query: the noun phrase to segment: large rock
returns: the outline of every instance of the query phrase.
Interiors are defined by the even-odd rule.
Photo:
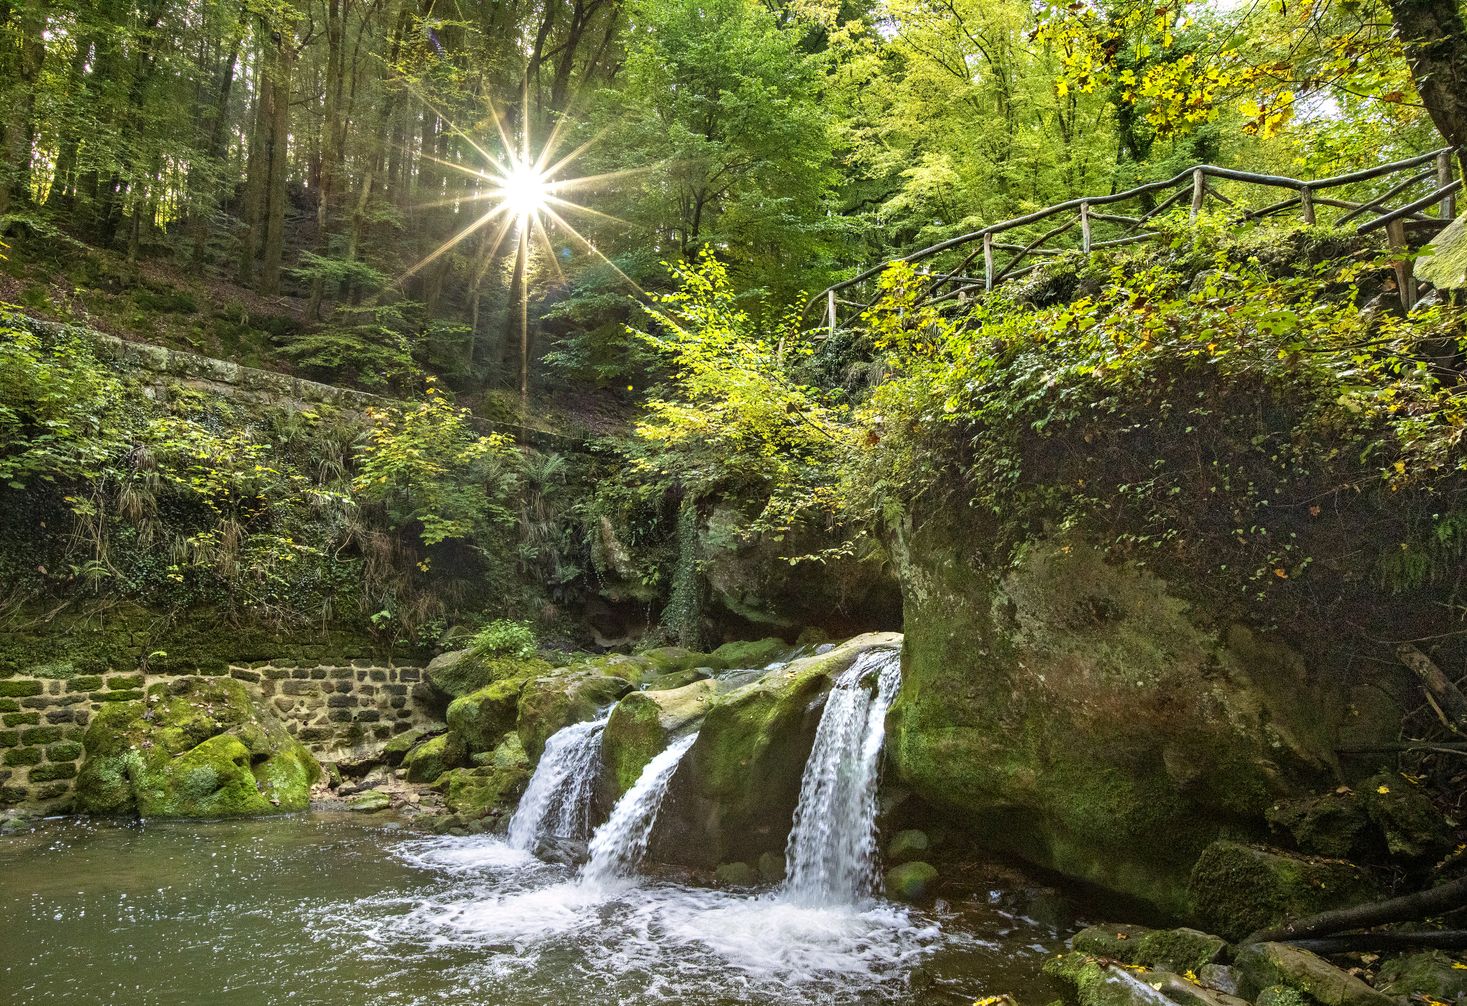
[[[885,892],[890,897],[897,900],[912,903],[919,903],[930,899],[934,894],[939,877],[937,869],[928,863],[920,861],[910,861],[894,867],[887,871],[883,879]]]
[[[1415,275],[1441,289],[1458,289],[1467,287],[1467,214],[1458,217],[1424,247],[1415,267]]]
[[[1420,953],[1395,957],[1382,964],[1375,980],[1375,988],[1384,994],[1416,1001],[1424,997],[1444,1002],[1461,1002],[1467,999],[1467,965],[1438,951]]]
[[[550,671],[550,663],[538,657],[522,658],[478,653],[471,649],[463,649],[444,653],[434,658],[424,671],[423,678],[415,692],[415,697],[430,710],[441,716],[453,701],[502,680],[513,679],[524,680]]]
[[[573,723],[594,719],[600,712],[631,691],[634,682],[626,677],[604,673],[604,666],[582,666],[555,670],[547,675],[530,680],[521,693],[518,708],[516,727],[526,752],[532,761],[538,761],[546,741],[552,734]]]
[[[716,696],[703,721],[699,734],[671,782],[654,838],[653,856],[664,861],[709,869],[725,861],[756,862],[762,853],[782,851],[790,829],[804,767],[812,747],[825,696],[835,679],[866,651],[900,646],[902,637],[895,633],[869,633],[852,639],[826,653],[798,659],[751,682]]]
[[[1227,951],[1227,943],[1219,937],[1192,929],[1155,930],[1133,925],[1107,925],[1090,926],[1074,935],[1072,942],[1073,949],[1087,954],[1150,968],[1158,968],[1177,973],[1195,972],[1216,961]]]
[[[604,730],[601,746],[601,774],[598,786],[598,799],[608,809],[634,784],[645,766],[675,738],[692,729],[709,710],[717,690],[717,683],[709,678],[668,690],[632,692],[617,703]]]
[[[496,821],[509,819],[517,798],[522,794],[530,776],[530,764],[516,733],[510,732],[485,760],[484,764],[471,768],[456,768],[444,772],[434,784],[434,788],[443,793],[446,807],[453,813],[469,820],[489,818]]]
[[[1396,1001],[1372,988],[1351,974],[1333,966],[1311,952],[1282,943],[1262,943],[1241,948],[1234,964],[1241,977],[1240,992],[1247,997],[1253,997],[1269,987],[1283,986],[1297,990],[1323,1006],[1392,1006]]]
[[[1208,847],[1195,865],[1190,887],[1195,915],[1208,927],[1231,939],[1240,939],[1255,932],[1327,910],[1370,900],[1378,894],[1360,869],[1347,861],[1292,855],[1268,849],[1221,840]]]
[[[1111,960],[1076,951],[1050,960],[1044,966],[1045,973],[1068,981],[1076,987],[1076,999],[1081,1006],[1249,1006],[1246,1000],[1202,985],[1169,971],[1125,967]]]
[[[402,767],[409,782],[432,783],[450,769],[463,765],[469,756],[461,739],[450,731],[422,742],[407,753],[402,762]]]
[[[459,736],[469,752],[491,751],[505,733],[515,728],[520,696],[525,684],[525,678],[513,677],[497,681],[454,700],[448,706],[445,715],[449,728]]]
[[[242,685],[228,678],[180,678],[148,688],[144,701],[109,704],[95,715],[84,736],[85,759],[77,780],[77,807],[83,814],[136,814],[143,817],[229,817],[305,810],[312,785],[322,773],[313,756],[268,711],[253,704]]]
[[[1265,810],[1279,800],[1332,785],[1335,728],[1347,712],[1344,698],[1317,685],[1299,654],[1237,625],[1219,632],[1151,572],[1107,562],[1098,551],[1078,541],[1031,541],[1011,557],[983,551],[998,533],[972,514],[928,513],[918,526],[893,528],[891,547],[903,580],[906,620],[903,686],[892,711],[889,750],[901,779],[920,797],[964,825],[979,843],[1100,886],[1143,899],[1175,915],[1187,914],[1186,881],[1197,857],[1221,832],[1262,831]]]

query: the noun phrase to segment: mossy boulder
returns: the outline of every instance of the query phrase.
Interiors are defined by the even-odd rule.
[[[445,716],[449,727],[462,741],[469,752],[491,751],[507,731],[514,729],[517,720],[519,700],[526,678],[510,677],[492,683],[454,700],[448,705]]]
[[[704,718],[697,739],[672,778],[653,841],[652,856],[667,862],[707,869],[729,861],[755,862],[763,852],[782,852],[790,829],[804,766],[811,750],[826,694],[837,677],[865,652],[901,646],[899,633],[869,633],[852,639],[826,653],[797,660],[738,687],[716,694]]]
[[[1444,1002],[1461,1002],[1467,998],[1467,962],[1453,958],[1440,951],[1431,951],[1394,957],[1382,963],[1375,980],[1375,989],[1386,995],[1416,1001],[1426,998]]]
[[[1456,289],[1467,288],[1467,214],[1454,220],[1424,248],[1415,268],[1416,276],[1442,289]]]
[[[255,706],[240,683],[226,678],[179,678],[148,688],[145,700],[107,704],[93,718],[83,739],[86,755],[76,785],[78,811],[93,814],[136,814],[143,817],[231,817],[304,810],[309,804],[310,788],[322,773],[314,757],[265,709]]]
[[[428,728],[420,727],[415,727],[397,734],[390,738],[383,747],[381,754],[382,759],[388,766],[395,767],[400,765],[408,753],[419,743],[432,732]]]
[[[1050,960],[1044,967],[1045,973],[1069,982],[1076,987],[1076,1000],[1083,1006],[1158,1006],[1163,1003],[1181,1006],[1249,1006],[1245,1000],[1206,986],[1167,970],[1123,966],[1112,959],[1076,951]]]
[[[1072,946],[1077,951],[1130,964],[1180,973],[1194,972],[1218,960],[1227,950],[1227,943],[1221,938],[1189,928],[1158,930],[1132,925],[1097,925],[1081,930],[1072,939]]]
[[[979,515],[966,511],[925,513],[921,522],[893,525],[888,540],[903,583],[906,620],[903,685],[891,712],[888,751],[901,781],[923,800],[964,825],[977,843],[1185,916],[1187,878],[1200,853],[1224,832],[1262,831],[1267,807],[1332,783],[1336,727],[1348,714],[1345,696],[1322,687],[1298,653],[1239,624],[1216,626],[1160,577],[1136,566],[1115,563],[1080,539],[1037,539],[992,553],[984,551],[1000,534]]]
[[[458,768],[447,771],[435,781],[434,788],[443,793],[445,805],[454,814],[467,819],[507,819],[528,782],[531,772],[530,764],[517,734],[510,731],[482,765],[470,768]]]
[[[760,879],[757,868],[745,862],[721,863],[715,870],[715,882],[722,887],[751,887],[757,885]]]
[[[694,728],[711,706],[717,690],[716,682],[704,679],[674,689],[632,692],[618,702],[612,712],[602,737],[601,750],[601,773],[598,783],[598,801],[608,809],[634,784],[645,766],[675,738]]]
[[[920,861],[911,861],[894,867],[886,872],[884,879],[884,885],[887,895],[894,899],[906,902],[917,903],[930,899],[935,891],[939,876],[937,869],[930,864]]]
[[[705,667],[698,667],[655,675],[644,682],[644,690],[653,691],[667,691],[713,677],[713,669]]]
[[[1244,996],[1252,997],[1271,987],[1282,986],[1296,990],[1322,1006],[1390,1006],[1394,1000],[1345,971],[1335,967],[1311,952],[1282,943],[1262,943],[1244,947],[1238,952],[1235,965],[1240,977],[1240,991]]]
[[[427,666],[415,695],[422,704],[440,716],[445,714],[447,707],[455,700],[499,681],[510,679],[524,680],[548,672],[551,664],[537,656],[524,658],[479,653],[469,648],[444,653],[434,658]]]
[[[1453,830],[1440,811],[1422,789],[1397,773],[1382,773],[1365,781],[1357,789],[1369,819],[1379,830],[1391,856],[1407,860],[1435,859],[1452,847]]]
[[[1221,840],[1208,847],[1196,864],[1190,885],[1194,914],[1204,925],[1231,939],[1241,939],[1248,934],[1316,913],[1367,901],[1379,894],[1358,867],[1346,861],[1293,855],[1274,850]]]
[[[757,640],[726,642],[707,656],[708,667],[725,670],[762,668],[788,654],[793,648],[781,638],[770,637]]]
[[[888,863],[897,864],[923,858],[932,846],[927,832],[915,829],[907,829],[897,833],[887,845],[886,859]]]
[[[1267,810],[1267,819],[1276,836],[1285,838],[1301,851],[1308,854],[1339,858],[1348,858],[1364,855],[1370,847],[1374,832],[1369,816],[1362,802],[1354,791],[1343,788],[1323,795],[1304,797],[1280,802]]]
[[[449,769],[464,765],[469,754],[457,734],[449,732],[421,742],[404,757],[402,767],[409,782],[430,783],[436,780]]]
[[[546,741],[552,734],[573,723],[594,719],[600,712],[632,690],[633,684],[627,678],[601,673],[606,664],[602,663],[593,667],[583,666],[557,669],[548,674],[528,681],[520,695],[516,723],[516,728],[530,761],[538,761]]]
[[[347,799],[346,803],[349,810],[360,813],[375,813],[389,809],[391,805],[391,799],[389,794],[379,789],[373,789],[352,796]]]

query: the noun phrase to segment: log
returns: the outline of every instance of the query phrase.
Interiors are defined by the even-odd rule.
[[[1401,643],[1397,649],[1397,658],[1418,677],[1449,728],[1458,733],[1467,732],[1467,697],[1426,654],[1411,643]]]
[[[1291,942],[1297,938],[1332,935],[1350,930],[1367,928],[1385,923],[1413,921],[1433,915],[1467,908],[1467,875],[1453,881],[1425,890],[1375,903],[1324,912],[1277,928],[1255,932],[1239,942],[1239,946],[1263,942]]]
[[[1467,930],[1436,930],[1415,932],[1390,932],[1351,934],[1309,939],[1287,939],[1280,942],[1324,956],[1363,951],[1388,951],[1418,949],[1458,950],[1467,949]]]

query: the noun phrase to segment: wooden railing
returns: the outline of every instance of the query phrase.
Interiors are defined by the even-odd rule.
[[[1028,274],[1058,256],[1148,241],[1158,236],[1157,218],[1180,204],[1188,204],[1194,220],[1211,199],[1233,209],[1240,227],[1287,213],[1297,213],[1304,224],[1354,225],[1359,234],[1384,228],[1391,246],[1406,251],[1453,220],[1462,179],[1456,177],[1456,148],[1449,147],[1372,168],[1322,179],[1304,180],[1200,164],[1166,180],[1145,184],[1120,193],[1077,198],[958,236],[882,264],[827,288],[805,305],[804,318],[823,305],[825,326],[832,333],[872,306],[878,298],[877,280],[892,262],[914,263],[926,283],[921,301],[932,304],[962,303]],[[1410,309],[1419,293],[1408,255],[1394,263],[1404,308]],[[1290,193],[1280,200],[1266,201],[1279,190]]]

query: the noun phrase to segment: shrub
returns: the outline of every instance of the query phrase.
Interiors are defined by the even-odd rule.
[[[533,655],[536,649],[536,637],[533,629],[528,623],[504,619],[500,619],[492,622],[476,633],[470,647],[476,654],[512,656],[520,658],[527,658]]]

